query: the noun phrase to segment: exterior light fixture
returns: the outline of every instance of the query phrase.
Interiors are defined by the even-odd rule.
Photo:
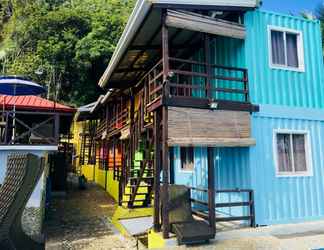
[[[209,103],[210,108],[213,109],[218,109],[218,102],[217,102],[213,100],[212,99]]]

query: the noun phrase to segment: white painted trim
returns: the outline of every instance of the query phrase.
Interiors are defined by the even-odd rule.
[[[58,150],[58,146],[46,145],[1,145],[0,147],[0,151],[56,151]]]
[[[280,178],[281,177],[309,177],[313,176],[313,171],[312,156],[310,132],[307,130],[282,129],[281,129],[274,129],[273,132],[273,156],[275,168],[275,173],[276,177]],[[307,171],[303,172],[286,172],[288,173],[279,172],[278,156],[277,139],[277,135],[278,133],[289,134],[301,134],[305,135],[305,153],[306,167]]]
[[[283,70],[301,72],[301,73],[305,72],[305,65],[304,50],[303,35],[302,31],[287,28],[278,26],[268,25],[267,30],[268,28],[268,51],[269,57],[268,55],[269,60],[269,64],[271,69],[279,69]],[[272,59],[272,50],[271,35],[271,31],[276,31],[283,32],[284,34],[285,52],[286,54],[286,35],[287,33],[296,34],[297,36],[297,48],[298,64],[299,64],[298,68],[288,66],[287,67],[287,62],[285,62],[286,65],[281,65],[273,64]],[[287,56],[285,53],[285,61],[287,61]]]

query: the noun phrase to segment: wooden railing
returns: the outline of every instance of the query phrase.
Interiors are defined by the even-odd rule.
[[[104,118],[103,120],[101,120],[97,128],[96,129],[96,136],[97,138],[102,136],[103,135],[106,130],[107,132],[107,122]]]
[[[6,111],[3,113],[2,111],[2,119],[0,122],[0,144],[4,145],[8,145],[18,144],[22,145],[31,144],[40,144],[57,145],[60,139],[59,114],[48,112],[41,112],[19,111],[14,112],[10,111]],[[13,137],[13,133],[15,134]]]
[[[124,128],[128,125],[128,109],[126,108],[124,108],[121,112],[117,113],[117,115],[108,118],[108,135],[111,135]]]
[[[226,193],[227,194],[244,194],[244,193],[248,195],[248,199],[244,201],[238,201],[228,202],[216,203],[215,206],[216,210],[219,208],[224,208],[243,207],[247,207],[249,211],[249,215],[235,216],[230,215],[223,217],[216,216],[216,222],[239,221],[250,221],[250,226],[255,228],[255,219],[254,196],[254,191],[249,189],[235,189],[231,190],[216,190],[216,194]],[[209,203],[202,199],[192,198],[191,201],[193,204],[197,204],[207,208]],[[207,209],[203,211],[199,210],[193,210],[194,214],[204,219],[208,219]],[[208,193],[208,189],[202,189],[191,187],[190,188],[193,192]]]
[[[163,95],[163,69],[162,60],[161,60],[143,77],[144,85],[144,97],[146,105],[149,106],[153,105],[156,101],[161,100],[161,99]]]
[[[167,81],[163,82],[163,76],[162,61],[160,61],[146,74],[142,80],[146,89],[146,107],[157,106],[161,104],[163,96],[170,99],[177,99],[180,103],[183,98],[187,101],[191,99],[199,99],[243,103],[249,104],[248,74],[246,68],[230,67],[213,64],[209,64],[202,62],[191,60],[182,59],[170,57],[169,60],[170,66]]]

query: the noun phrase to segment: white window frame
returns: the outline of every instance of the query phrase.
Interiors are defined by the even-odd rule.
[[[268,42],[269,62],[270,68],[275,69],[281,69],[285,70],[301,72],[305,72],[305,68],[304,49],[303,38],[303,34],[301,31],[282,27],[276,26],[268,25]],[[283,32],[284,36],[284,43],[286,56],[285,59],[285,65],[274,64],[272,58],[272,48],[271,31],[274,31]],[[297,35],[297,47],[298,63],[298,67],[292,67],[287,65],[286,41],[286,34],[288,33]]]
[[[276,177],[302,177],[313,176],[312,157],[311,145],[310,138],[310,132],[306,130],[301,130],[279,129],[275,129],[273,133],[273,148],[274,158]],[[302,172],[300,171],[298,172],[294,171],[295,167],[293,162],[293,172],[283,172],[279,171],[278,151],[277,142],[277,134],[288,134],[292,135],[297,134],[301,134],[305,136],[305,152],[306,168],[307,170]],[[291,160],[294,161],[294,155]],[[293,150],[291,150],[291,151],[293,155]]]

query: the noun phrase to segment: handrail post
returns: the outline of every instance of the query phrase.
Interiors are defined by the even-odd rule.
[[[250,210],[251,222],[251,227],[256,227],[255,220],[255,214],[254,199],[254,192],[252,189],[249,193]]]
[[[212,75],[211,65],[210,48],[210,38],[209,34],[205,34],[204,38],[205,48],[205,55],[206,71],[207,75],[205,87],[206,87],[206,96],[208,99],[212,99],[211,88],[211,82],[212,78],[211,73]]]
[[[249,93],[248,78],[248,72],[246,68],[244,71],[244,90],[246,91],[245,96],[245,102],[249,102],[250,101],[249,98]]]
[[[215,201],[215,179],[214,160],[214,149],[208,146],[207,150],[208,158],[207,157],[208,163],[208,200],[209,220],[209,225],[214,233],[216,233],[216,228]]]

